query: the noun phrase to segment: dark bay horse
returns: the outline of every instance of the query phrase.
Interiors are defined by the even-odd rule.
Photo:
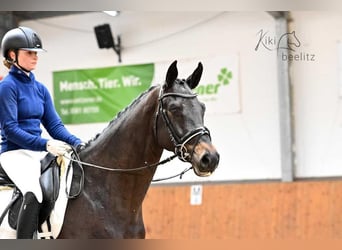
[[[219,155],[212,144],[209,132],[203,123],[205,108],[192,91],[198,84],[202,74],[203,68],[201,63],[186,80],[178,79],[177,60],[170,65],[167,72],[165,83],[160,86],[154,86],[142,94],[114,119],[102,133],[88,143],[80,153],[80,161],[96,165],[109,167],[114,169],[131,170],[138,167],[151,165],[153,166],[134,171],[118,172],[84,166],[84,189],[78,198],[69,201],[62,230],[58,238],[145,238],[145,231],[142,213],[142,203],[149,187],[156,169],[155,163],[159,161],[164,149],[174,152],[183,161],[190,162],[197,176],[208,176],[217,168],[219,161]]]

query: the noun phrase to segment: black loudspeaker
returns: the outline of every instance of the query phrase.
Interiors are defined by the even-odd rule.
[[[99,48],[114,48],[114,41],[111,30],[109,24],[105,24],[101,25],[94,27],[94,29],[96,36]]]

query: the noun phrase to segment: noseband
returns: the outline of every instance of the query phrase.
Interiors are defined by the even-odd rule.
[[[188,99],[197,97],[197,94],[193,94],[171,93],[163,93],[163,88],[161,85],[160,89],[158,101],[158,107],[156,115],[155,126],[155,135],[157,139],[157,122],[159,113],[160,113],[164,121],[169,132],[170,138],[174,144],[175,148],[175,153],[179,159],[185,162],[191,161],[195,146],[198,144],[199,140],[203,135],[208,135],[210,139],[210,133],[208,129],[204,126],[196,128],[186,133],[182,136],[178,135],[170,119],[167,114],[167,110],[163,107],[163,99],[170,96],[175,97],[179,97]],[[197,137],[196,143],[194,145],[193,149],[191,153],[189,153],[186,147],[186,144],[195,137]]]

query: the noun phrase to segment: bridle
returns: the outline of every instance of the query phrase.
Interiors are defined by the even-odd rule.
[[[190,154],[185,146],[189,141],[196,137],[198,137],[194,145],[195,146],[198,144],[199,140],[203,135],[208,135],[210,139],[210,133],[208,129],[204,126],[196,128],[186,133],[182,136],[178,135],[173,124],[167,114],[167,111],[164,106],[163,103],[164,98],[171,97],[179,97],[188,99],[197,97],[197,94],[191,93],[192,94],[177,93],[173,92],[169,93],[164,93],[162,85],[160,88],[158,102],[158,107],[155,120],[155,137],[158,138],[157,124],[159,113],[161,115],[165,123],[169,133],[171,140],[174,144],[175,148],[175,155],[177,155],[179,159],[185,162],[190,162],[192,158],[194,151],[194,147]]]

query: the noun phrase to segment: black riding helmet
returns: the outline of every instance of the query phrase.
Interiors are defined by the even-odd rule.
[[[10,30],[5,34],[2,40],[1,45],[2,53],[6,60],[10,62],[15,63],[11,59],[8,54],[9,50],[14,50],[16,54],[16,62],[17,60],[17,53],[18,49],[26,50],[31,51],[38,51],[36,52],[44,51],[41,40],[37,33],[33,30],[31,28],[25,27],[19,27]]]

